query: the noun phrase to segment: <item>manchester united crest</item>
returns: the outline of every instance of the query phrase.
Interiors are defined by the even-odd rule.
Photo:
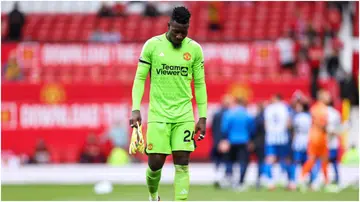
[[[57,104],[63,102],[65,99],[65,91],[61,85],[53,84],[47,84],[42,88],[40,96],[41,96],[41,101],[48,104]]]
[[[191,60],[191,54],[187,52],[185,54],[184,52],[183,58],[187,61]]]

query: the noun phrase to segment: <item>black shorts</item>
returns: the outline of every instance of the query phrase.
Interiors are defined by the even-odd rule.
[[[265,147],[263,144],[260,148],[260,146],[256,146],[255,150],[254,152],[259,162],[260,162],[264,161],[265,155]]]
[[[247,144],[237,144],[235,145],[231,145],[230,150],[228,154],[228,158],[231,162],[235,163],[236,162],[249,162],[250,156],[250,154],[247,147]]]

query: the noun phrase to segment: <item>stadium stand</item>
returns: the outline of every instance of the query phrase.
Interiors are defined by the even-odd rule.
[[[239,2],[229,2],[220,7],[220,13],[224,23],[224,29],[215,34],[206,28],[208,17],[206,2],[193,2],[189,3],[189,9],[194,13],[192,17],[190,34],[196,41],[206,41],[219,40],[223,38],[227,41],[248,40],[269,40],[278,38],[283,32],[294,25],[296,18],[295,14],[298,13],[303,16],[305,21],[311,21],[315,19],[320,27],[325,26],[325,18],[331,12],[326,7],[326,2],[259,2],[251,4],[246,4]],[[153,19],[149,19],[138,14],[131,14],[124,18],[115,19],[109,18],[102,19],[96,17],[95,13],[53,13],[49,14],[43,13],[31,13],[27,15],[27,21],[24,30],[23,40],[50,42],[86,42],[89,37],[89,32],[94,31],[97,27],[104,30],[109,30],[112,26],[125,34],[123,42],[142,42],[151,36],[165,32],[167,28],[166,23],[168,19],[165,15]],[[7,20],[6,14],[2,14],[2,21],[5,25]],[[153,29],[145,29],[150,25],[154,26]],[[225,37],[216,37],[216,35],[220,35]]]
[[[320,34],[324,32],[327,16],[333,15],[335,9],[329,9],[326,2],[318,2],[234,2],[218,2],[218,11],[222,29],[215,31],[208,29],[209,16],[208,11],[208,2],[185,2],[193,14],[191,22],[190,37],[200,42],[242,42],[265,41],[276,41],[285,31],[301,29],[301,20],[313,25],[315,30]],[[125,17],[101,18],[96,16],[96,12],[100,5],[99,3],[91,3],[87,5],[76,6],[79,2],[71,8],[70,2],[55,2],[48,4],[36,2],[30,11],[25,4],[20,8],[28,9],[26,15],[26,23],[23,29],[22,41],[27,42],[56,43],[87,43],[94,32],[98,30],[108,32],[112,29],[116,30],[121,36],[121,44],[132,43],[141,43],[152,36],[164,33],[167,29],[168,16],[164,15],[154,18],[142,17],[141,12],[131,11],[137,9],[129,9],[133,5],[128,5],[129,14]],[[278,65],[272,65],[266,68],[258,68],[251,65],[239,68],[237,64],[228,65],[218,71],[218,66],[223,65],[220,61],[207,64],[207,73],[210,78],[218,79],[222,77],[227,77],[235,74],[242,78],[289,78],[293,76],[287,71],[279,71]],[[40,79],[58,79],[69,70],[54,65],[38,70],[33,69],[24,71],[25,80],[30,80],[37,77],[32,74],[40,74]],[[122,72],[123,76],[109,76],[103,79],[108,81],[127,78],[124,74],[131,75],[136,67],[124,64],[104,69],[102,75],[112,75],[112,72]],[[6,39],[7,27],[7,15],[2,11],[2,39]],[[300,77],[307,77],[309,72],[303,63],[298,63]],[[87,70],[76,70],[77,74],[70,74],[69,82],[81,81],[80,77],[73,78],[82,71],[85,75]],[[11,5],[7,3],[4,9],[10,10]],[[280,72],[283,76],[278,76]],[[66,9],[70,10],[66,13]]]

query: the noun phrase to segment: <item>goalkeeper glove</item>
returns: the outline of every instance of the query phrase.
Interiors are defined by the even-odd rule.
[[[129,148],[129,154],[136,154],[137,151],[144,153],[145,147],[145,145],[142,132],[142,126],[139,126],[139,124],[137,121],[137,127],[133,127],[133,128],[130,145]]]

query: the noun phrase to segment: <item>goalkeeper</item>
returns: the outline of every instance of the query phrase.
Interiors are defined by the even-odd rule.
[[[151,201],[159,201],[158,191],[159,183],[161,176],[162,168],[168,155],[172,154],[175,167],[174,191],[175,195],[175,200],[187,200],[188,196],[190,183],[189,176],[189,162],[190,154],[195,148],[195,143],[194,136],[200,130],[199,141],[205,137],[207,106],[207,97],[204,73],[204,59],[201,46],[193,40],[187,37],[191,15],[187,8],[183,7],[175,7],[170,20],[168,23],[168,29],[167,33],[151,38],[144,44],[138,64],[132,91],[132,115],[130,123],[133,127],[137,127],[137,123],[141,124],[141,119],[140,106],[144,91],[145,81],[149,73],[150,77],[150,98],[148,116],[148,123],[146,147],[145,151],[148,156],[148,168],[146,172],[146,180]],[[199,113],[199,120],[195,126],[194,115],[192,105],[192,95],[191,84],[194,78],[195,95]]]

